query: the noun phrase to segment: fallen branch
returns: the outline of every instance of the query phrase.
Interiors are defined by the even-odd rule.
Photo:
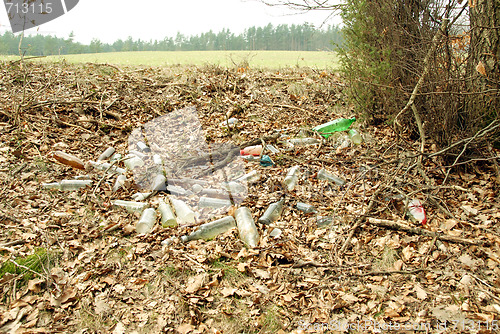
[[[408,225],[402,222],[393,221],[368,217],[367,220],[370,224],[377,226],[399,231],[436,238],[440,240],[445,241],[456,243],[471,245],[485,245],[486,242],[479,240],[472,240],[448,235],[436,232],[429,231],[421,228],[408,226]]]

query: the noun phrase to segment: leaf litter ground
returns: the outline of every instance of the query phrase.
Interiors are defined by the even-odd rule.
[[[336,74],[304,68],[275,71],[216,67],[123,68],[102,64],[29,64],[2,63],[0,116],[1,230],[0,234],[1,274],[0,332],[19,333],[75,332],[80,333],[131,333],[136,332],[231,333],[380,332],[495,332],[500,309],[499,199],[495,170],[486,164],[453,171],[447,179],[439,156],[424,161],[422,167],[431,182],[424,182],[416,167],[418,143],[397,137],[388,126],[366,127],[358,121],[354,125],[364,135],[364,143],[353,147],[341,134],[315,145],[289,147],[283,140],[299,137],[319,137],[309,129],[338,117],[352,116],[342,97],[343,84]],[[188,234],[194,227],[163,228],[158,223],[150,234],[136,235],[135,224],[140,216],[112,207],[111,200],[128,199],[140,189],[130,180],[117,192],[110,191],[114,180],[101,171],[72,169],[55,161],[52,153],[58,150],[75,155],[83,161],[95,160],[109,146],[125,154],[132,131],[153,119],[187,107],[195,107],[208,143],[242,146],[266,138],[265,144],[274,144],[281,152],[270,155],[276,166],[264,167],[253,161],[244,163],[245,171],[257,170],[263,178],[248,187],[248,195],[240,205],[249,207],[255,222],[270,204],[285,196],[285,209],[279,219],[269,226],[257,224],[260,236],[258,248],[246,249],[235,228],[211,240],[182,243],[175,238],[169,245],[162,245],[163,240]],[[71,192],[43,189],[41,183],[70,179],[87,174],[94,186]],[[419,198],[427,211],[428,223],[422,227],[406,219],[404,199]],[[301,165],[300,181],[295,189],[287,192],[282,184],[288,168]],[[321,168],[348,181],[341,187],[316,179]],[[317,213],[304,213],[295,208],[297,201],[315,205]],[[219,124],[229,117],[239,118],[239,123],[229,130]],[[233,213],[234,209],[212,213],[214,219]],[[430,143],[426,150],[434,153],[438,149]],[[159,193],[149,200],[154,204],[157,198],[167,195]]]

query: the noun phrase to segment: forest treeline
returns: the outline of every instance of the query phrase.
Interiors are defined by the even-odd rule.
[[[339,27],[331,25],[319,30],[308,23],[298,25],[280,25],[274,26],[270,24],[264,27],[250,27],[240,34],[233,34],[228,28],[216,33],[211,31],[197,35],[187,36],[179,33],[174,37],[166,37],[161,40],[147,41],[139,39],[135,40],[130,37],[125,40],[120,39],[111,44],[104,43],[95,37],[90,44],[86,45],[75,41],[73,33],[66,38],[60,38],[53,36],[36,35],[32,36],[24,36],[21,47],[22,52],[26,55],[37,56],[90,53],[133,51],[187,51],[220,50],[279,50],[302,51],[330,50],[336,44],[340,45],[342,41],[341,31]],[[0,38],[0,54],[19,54],[19,47],[20,35],[15,35],[10,32],[5,32]]]

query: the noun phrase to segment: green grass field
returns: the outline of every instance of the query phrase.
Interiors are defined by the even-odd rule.
[[[159,51],[145,51],[141,52],[125,52],[107,53],[52,56],[35,59],[38,61],[60,61],[64,59],[68,62],[73,63],[85,63],[90,62],[134,66],[164,66],[187,65],[217,65],[225,67],[230,67],[234,66],[243,67],[247,65],[252,68],[268,68],[275,69],[293,67],[308,67],[322,69],[335,69],[338,65],[338,59],[335,53],[331,52],[313,51],[173,51],[169,52]],[[15,56],[0,56],[0,60],[14,60],[20,58]]]

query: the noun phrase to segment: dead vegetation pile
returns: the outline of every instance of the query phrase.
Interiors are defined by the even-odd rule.
[[[326,331],[349,328],[366,333],[398,324],[412,330],[447,328],[448,332],[494,327],[500,314],[500,277],[498,173],[489,163],[450,171],[437,154],[419,161],[419,144],[396,137],[388,127],[365,128],[355,123],[364,137],[362,145],[339,145],[339,135],[315,145],[288,147],[279,139],[318,136],[309,129],[336,118],[352,116],[342,101],[342,84],[334,73],[305,69],[270,71],[242,68],[228,69],[211,66],[200,68],[119,68],[111,65],[25,64],[0,64],[0,184],[0,231],[1,276],[0,331],[16,333],[57,332],[99,333],[162,332],[199,333],[254,333]],[[57,150],[68,152],[85,161],[95,160],[109,145],[126,154],[131,130],[155,118],[188,106],[195,107],[209,143],[230,142],[240,147],[255,141],[275,145],[281,153],[270,154],[276,166],[264,167],[257,162],[246,162],[246,171],[258,170],[263,178],[251,185],[243,205],[249,207],[255,222],[270,204],[285,196],[285,208],[280,218],[270,226],[258,225],[260,236],[258,248],[246,249],[235,228],[209,241],[174,242],[162,247],[163,239],[188,234],[193,227],[162,228],[158,223],[150,234],[139,235],[133,230],[139,216],[111,207],[111,199],[128,199],[140,189],[131,181],[116,193],[104,173],[93,169],[83,172],[57,163],[51,154]],[[94,181],[93,186],[72,192],[52,191],[41,187],[41,183],[73,178],[85,172]],[[428,217],[424,226],[406,220],[405,199],[420,198]],[[281,185],[288,169],[295,164],[302,168],[296,189],[287,192]],[[316,178],[322,168],[348,181],[339,187]],[[297,201],[314,205],[317,213],[304,213],[295,208]],[[240,119],[235,127],[228,130],[219,126],[228,116]],[[437,152],[429,142],[427,152]]]

